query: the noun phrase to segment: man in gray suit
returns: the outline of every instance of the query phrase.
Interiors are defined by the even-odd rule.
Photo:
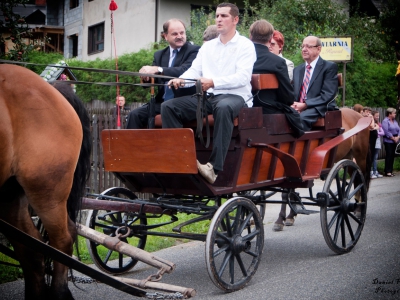
[[[300,113],[300,117],[305,131],[311,130],[312,124],[316,122],[319,117],[324,117],[326,111],[336,109],[336,104],[334,100],[337,94],[338,88],[338,81],[337,76],[338,68],[335,63],[323,60],[320,56],[322,44],[320,38],[313,36],[309,36],[304,39],[301,47],[302,51],[302,56],[305,62],[294,69],[293,76],[293,81],[295,100],[292,107]]]

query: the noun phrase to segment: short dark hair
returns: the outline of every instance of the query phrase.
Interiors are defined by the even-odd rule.
[[[230,7],[230,14],[234,17],[239,16],[239,11],[238,7],[234,4],[230,3],[224,3],[226,2],[219,4],[217,7],[217,8],[222,7]]]
[[[272,37],[274,30],[273,25],[267,21],[265,20],[260,20],[256,21],[251,25],[249,30],[250,34],[250,38],[253,42],[257,43],[261,43],[264,44],[270,41]]]
[[[170,23],[174,21],[181,22],[185,29],[186,31],[186,27],[185,24],[182,20],[174,18],[175,19],[171,19],[167,21],[163,24],[163,33],[166,34],[168,33],[168,31]]]
[[[217,31],[217,26],[215,25],[209,25],[206,29],[203,34],[203,41],[209,41],[217,37],[218,37],[219,33]]]

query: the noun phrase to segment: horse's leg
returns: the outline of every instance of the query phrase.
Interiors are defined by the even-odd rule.
[[[297,213],[292,209],[290,209],[290,213],[286,216],[286,219],[284,223],[287,226],[293,226],[294,224],[295,218],[297,215]],[[310,196],[311,194],[311,187],[310,189]],[[290,198],[292,199],[290,200],[296,200],[294,199]],[[294,193],[294,190],[293,191]]]
[[[29,178],[29,181],[23,179],[21,184],[25,190],[31,206],[39,217],[48,234],[50,245],[68,255],[72,256],[73,246],[73,237],[75,232],[71,231],[74,226],[68,216],[67,209],[67,200],[71,189],[74,166],[73,164],[64,165],[58,166],[48,166],[47,169],[42,169],[40,174],[35,175],[36,178]],[[51,299],[73,299],[72,295],[68,287],[68,267],[53,260],[53,268],[50,295]]]
[[[33,206],[35,211],[41,220],[48,234],[49,240],[49,244],[53,247],[63,252],[68,255],[72,256],[73,246],[73,233],[74,225],[67,215],[66,206],[66,198],[65,201],[60,201],[54,206],[45,210],[41,207],[37,207]],[[53,268],[51,285],[51,289],[50,291],[52,299],[73,299],[72,295],[68,287],[68,283],[67,279],[68,275],[68,268],[62,264],[55,261],[53,261]],[[50,194],[42,197],[51,197],[48,199],[59,199],[57,198],[52,198]]]
[[[273,231],[282,231],[284,226],[284,222],[286,221],[286,207],[289,193],[287,192],[282,192],[282,199],[283,203],[282,203],[280,212],[278,216],[278,218],[275,222],[273,227]]]
[[[28,211],[28,202],[20,185],[14,180],[12,179],[2,187],[0,194],[0,202],[2,202],[2,207],[0,211],[0,218],[17,228],[34,237],[41,240],[41,236],[33,223]],[[46,292],[44,258],[42,254],[37,252],[33,252],[29,247],[14,240],[12,235],[7,237],[14,249],[17,258],[23,271],[25,282],[25,299],[46,299]]]

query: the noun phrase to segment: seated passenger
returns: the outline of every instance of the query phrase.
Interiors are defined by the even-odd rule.
[[[322,46],[321,40],[315,36],[309,36],[304,39],[301,47],[302,51],[302,57],[306,62],[294,68],[293,77],[293,83],[296,102],[291,106],[300,113],[300,117],[305,131],[311,130],[313,124],[317,121],[319,117],[324,117],[327,111],[337,109],[335,100],[338,90],[338,80],[337,76],[338,70],[336,63],[324,60],[319,56]]]
[[[209,25],[206,29],[203,34],[203,43],[211,40],[217,38],[219,34],[217,30],[217,26],[215,25]]]
[[[144,66],[138,71],[141,73],[152,74],[156,74],[174,77],[178,77],[190,67],[198,52],[199,46],[193,45],[186,41],[186,29],[184,24],[181,20],[175,19],[171,19],[163,24],[163,37],[168,42],[169,46],[154,53],[153,66]],[[160,114],[161,103],[176,97],[187,95],[192,95],[196,93],[195,87],[185,89],[175,90],[162,85],[158,87],[158,91],[155,97],[156,102],[155,109],[155,114]],[[131,111],[128,118],[127,129],[140,129],[147,128],[149,116],[149,103],[142,106]],[[156,83],[165,83],[169,80],[161,79],[157,79]],[[150,79],[145,77],[142,80],[147,81]]]
[[[283,56],[282,51],[283,53],[284,41],[284,37],[282,33],[276,30],[275,29],[271,40],[269,46],[269,50],[276,55],[277,55],[285,59],[288,68],[288,72],[290,80],[292,81],[293,79],[293,75],[294,63],[284,57]]]
[[[279,84],[278,89],[268,89],[257,91],[253,91],[253,103],[254,107],[262,107],[264,114],[271,114],[284,113],[293,130],[293,134],[295,137],[299,137],[304,134],[299,115],[295,110],[290,107],[294,101],[294,97],[293,88],[290,83],[286,61],[282,58],[270,52],[268,47],[270,43],[274,29],[270,23],[264,20],[260,20],[253,23],[250,28],[250,39],[254,42],[257,58],[253,68],[253,74],[275,74]]]

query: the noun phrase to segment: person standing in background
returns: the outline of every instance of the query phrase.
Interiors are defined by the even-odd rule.
[[[372,153],[373,159],[372,164],[371,179],[380,178],[384,176],[380,174],[379,173],[377,169],[377,161],[380,149],[381,149],[381,138],[384,134],[384,132],[381,124],[379,121],[379,113],[378,111],[374,111],[373,110],[372,115],[374,119],[375,127],[377,127],[377,133],[378,135],[375,143],[375,147],[370,149]]]
[[[115,128],[119,127],[118,126],[118,119],[117,121],[118,115],[118,109],[119,111],[120,121],[120,125],[122,128],[123,122],[123,116],[127,114],[130,110],[129,108],[125,107],[125,102],[126,104],[125,97],[120,95],[116,97],[116,106],[111,109],[111,113],[113,116],[114,121],[115,119]]]
[[[397,121],[395,120],[396,116],[396,110],[393,108],[388,108],[386,112],[386,118],[382,122],[382,127],[385,134],[383,138],[386,153],[385,160],[384,176],[392,177],[394,176],[393,171],[394,158],[395,154],[396,146],[399,141],[400,132],[400,128]]]

